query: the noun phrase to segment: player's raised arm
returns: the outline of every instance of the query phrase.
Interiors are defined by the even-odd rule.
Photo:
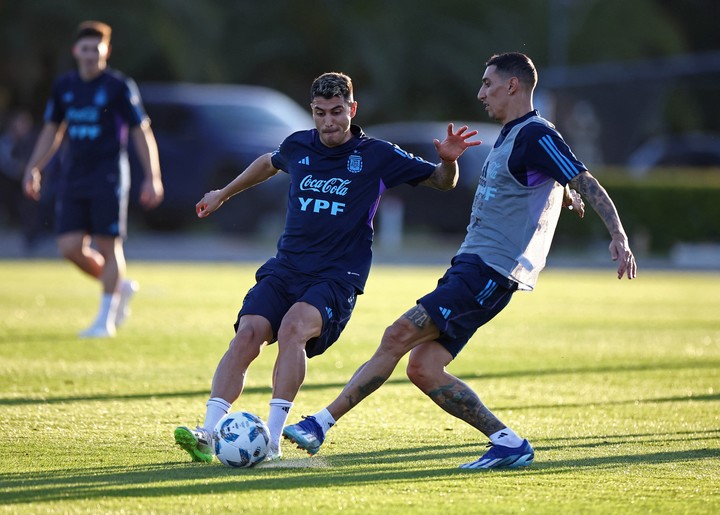
[[[618,276],[620,280],[625,274],[629,280],[636,277],[637,269],[635,258],[629,246],[628,238],[619,217],[616,207],[604,188],[600,184],[589,172],[585,171],[578,175],[568,184],[575,189],[587,200],[603,221],[611,236],[611,242],[609,246],[611,257],[614,261],[618,261]]]
[[[473,146],[480,145],[482,141],[467,141],[478,133],[475,129],[468,131],[468,127],[464,126],[455,131],[451,122],[447,130],[447,137],[441,142],[435,138],[434,144],[441,161],[430,176],[419,184],[442,190],[448,190],[454,188],[457,183],[459,175],[457,161],[467,148]]]
[[[279,171],[273,165],[271,159],[271,154],[267,153],[259,157],[225,187],[219,190],[213,190],[205,194],[203,198],[196,204],[196,213],[199,218],[204,218],[221,207],[224,202],[228,200],[233,196],[266,180],[275,175]]]

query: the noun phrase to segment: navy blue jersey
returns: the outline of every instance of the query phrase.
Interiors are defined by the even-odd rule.
[[[516,138],[514,147],[508,163],[510,171],[515,178],[522,184],[526,186],[535,186],[546,181],[549,176],[564,186],[581,171],[586,171],[587,167],[577,159],[560,134],[551,127],[538,123],[531,123],[521,129]],[[498,147],[513,127],[533,116],[540,116],[537,111],[533,111],[521,117],[510,122],[503,127],[494,147]]]
[[[303,273],[350,282],[362,293],[370,268],[372,255],[373,219],[381,196],[385,190],[406,183],[415,185],[430,176],[436,165],[406,152],[391,143],[366,137],[360,127],[352,125],[353,138],[339,147],[328,147],[323,144],[316,129],[297,132],[288,137],[272,156],[273,166],[288,173],[291,180],[289,192],[285,230],[279,241],[277,259],[290,268]]]
[[[83,81],[76,71],[62,75],[55,81],[52,94],[45,111],[45,121],[58,123],[67,122],[67,148],[62,158],[64,185],[68,192],[78,196],[92,195],[98,183],[107,184],[105,178],[111,175],[117,176],[118,180],[109,183],[117,183],[120,179],[120,170],[127,158],[125,154],[129,128],[139,125],[146,117],[137,88],[132,80],[115,71],[107,70],[91,81]]]

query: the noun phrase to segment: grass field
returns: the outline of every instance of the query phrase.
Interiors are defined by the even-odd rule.
[[[450,370],[474,387],[488,406],[536,447],[536,462],[529,469],[485,472],[459,470],[457,466],[484,453],[485,438],[443,412],[405,380],[404,361],[386,385],[338,423],[316,458],[285,445],[283,461],[246,470],[190,463],[173,442],[173,428],[201,422],[212,373],[231,336],[231,325],[257,265],[131,263],[131,273],[143,286],[133,303],[134,315],[114,341],[80,341],[74,335],[91,321],[97,302],[97,286],[64,263],[53,261],[20,262],[0,261],[0,510],[15,513],[191,513],[334,513],[341,510],[351,513],[720,513],[720,274],[641,272],[637,281],[617,281],[612,266],[602,271],[547,270],[534,293],[518,293],[508,308],[490,325],[480,330]],[[433,287],[444,267],[404,268],[376,266],[351,322],[339,343],[312,362],[290,418],[292,422],[325,406],[375,348],[385,326]],[[268,347],[251,369],[245,395],[233,406],[266,417],[275,347]]]

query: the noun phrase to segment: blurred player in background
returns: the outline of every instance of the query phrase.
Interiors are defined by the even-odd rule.
[[[507,305],[516,290],[532,290],[544,266],[563,203],[582,216],[584,207],[579,198],[570,195],[568,184],[583,196],[603,220],[611,236],[610,251],[612,259],[619,261],[617,277],[636,278],[636,263],[614,204],[600,184],[575,157],[552,124],[540,116],[533,106],[533,92],[537,82],[537,73],[531,60],[520,52],[494,55],[487,63],[478,97],[491,118],[504,124],[500,135],[486,160],[473,204],[466,238],[436,289],[418,300],[417,304],[386,329],[379,347],[369,361],[359,368],[340,394],[326,409],[284,429],[284,436],[312,454],[318,452],[328,430],[345,414],[384,383],[390,376],[401,358],[410,351],[407,373],[413,383],[445,411],[471,425],[490,439],[490,449],[477,460],[463,464],[460,468],[479,469],[525,466],[533,462],[534,450],[528,441],[520,437],[493,414],[468,385],[446,371],[445,367],[457,356],[478,328],[490,321]]]
[[[63,155],[62,171],[56,203],[56,228],[59,252],[67,259],[102,284],[101,303],[94,322],[79,335],[88,338],[113,337],[129,313],[128,301],[138,288],[137,282],[125,278],[126,268],[123,245],[125,235],[130,176],[127,154],[128,132],[132,140],[145,174],[139,200],[146,209],[156,207],[163,199],[163,190],[156,142],[135,84],[132,80],[106,66],[110,53],[111,26],[97,21],[87,21],[79,25],[72,51],[78,69],[57,78],[45,114],[45,122],[25,171],[23,183],[26,195],[35,200],[40,199],[41,171],[66,137],[67,153]]]
[[[279,459],[281,433],[295,398],[304,380],[307,359],[321,354],[335,342],[350,319],[357,295],[362,294],[371,265],[374,216],[384,190],[404,184],[422,185],[444,190],[454,188],[458,177],[457,160],[467,147],[481,143],[466,141],[477,133],[464,127],[454,131],[449,124],[446,140],[434,142],[441,162],[437,165],[416,157],[387,142],[366,137],[359,126],[351,124],[357,110],[351,78],[341,73],[326,73],[317,78],[311,86],[311,109],[316,128],[295,133],[284,140],[277,151],[262,155],[223,189],[208,192],[196,206],[198,216],[204,218],[219,208],[234,195],[271,178],[281,170],[290,175],[290,185],[285,229],[279,241],[277,254],[256,272],[257,283],[246,295],[235,325],[236,333],[215,372],[203,426],[194,430],[184,426],[175,429],[175,441],[196,461],[213,461],[212,430],[243,392],[248,367],[265,345],[278,341],[278,352],[272,380],[273,386],[268,422],[271,437],[269,459]]]

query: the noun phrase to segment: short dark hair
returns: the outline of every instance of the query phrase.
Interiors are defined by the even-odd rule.
[[[494,65],[498,71],[503,75],[517,77],[519,81],[527,85],[532,89],[536,86],[538,79],[537,72],[533,62],[527,55],[517,52],[509,52],[494,55],[485,63],[488,67]]]
[[[112,33],[112,29],[108,24],[99,21],[89,20],[90,21],[85,21],[79,24],[76,31],[75,41],[87,37],[97,37],[101,38],[102,42],[109,45]]]
[[[329,72],[321,75],[314,80],[311,87],[311,101],[317,97],[322,97],[328,99],[338,96],[342,97],[346,102],[353,102],[353,86],[351,78],[345,74],[337,72]]]

